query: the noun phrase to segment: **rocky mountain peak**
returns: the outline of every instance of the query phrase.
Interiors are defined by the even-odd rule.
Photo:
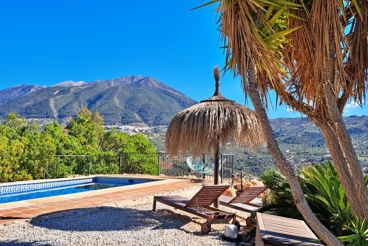
[[[52,87],[60,86],[69,87],[77,87],[86,85],[87,83],[83,81],[78,81],[76,82],[71,80],[67,80],[69,81],[65,81],[54,85]]]

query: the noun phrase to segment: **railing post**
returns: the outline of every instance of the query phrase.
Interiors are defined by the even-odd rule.
[[[223,154],[221,154],[221,175],[220,180],[221,178],[221,183],[223,183],[223,171],[224,167],[223,158]]]
[[[234,173],[234,157],[232,154],[232,169],[231,178]]]
[[[58,160],[56,167],[56,177],[59,177],[58,173],[59,171],[59,166],[60,162]],[[63,160],[62,158],[61,160]]]
[[[159,177],[160,173],[160,154],[162,153],[158,152],[157,153],[158,167],[157,166],[158,173],[157,173]]]
[[[119,174],[121,174],[122,170],[121,170],[122,156],[120,152],[119,155]]]
[[[89,163],[88,174],[90,177],[91,165],[91,156],[89,156],[88,160],[89,158]]]
[[[203,154],[202,159],[203,157],[202,161],[203,159],[204,168],[206,166],[205,159],[205,155],[203,152],[202,156]],[[203,171],[202,175],[202,179],[205,179],[205,174]]]

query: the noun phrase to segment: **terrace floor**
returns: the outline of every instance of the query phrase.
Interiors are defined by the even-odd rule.
[[[198,187],[199,188],[203,183],[194,181],[188,178],[173,178],[167,179],[161,178],[163,180],[146,183],[100,190],[66,195],[43,198],[10,203],[0,204],[0,226],[26,221],[38,216],[72,209],[91,208],[114,203],[121,204],[132,205],[136,204],[138,200],[147,202],[152,201],[152,196],[172,191]],[[144,176],[121,175],[122,177],[143,178],[141,177],[156,178],[156,177]]]

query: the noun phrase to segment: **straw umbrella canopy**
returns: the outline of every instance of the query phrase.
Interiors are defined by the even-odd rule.
[[[190,153],[194,156],[198,156],[202,154],[214,153],[214,184],[218,184],[219,160],[220,146],[224,146],[227,142],[233,145],[246,146],[250,149],[255,149],[265,143],[260,124],[254,112],[248,108],[239,104],[232,100],[228,100],[220,94],[220,72],[218,67],[215,67],[214,74],[216,85],[216,89],[214,95],[210,98],[181,111],[173,117],[167,130],[165,142],[167,153],[174,154],[179,153]]]

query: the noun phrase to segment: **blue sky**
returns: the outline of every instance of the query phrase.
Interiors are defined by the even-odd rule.
[[[0,90],[22,84],[52,85],[68,80],[89,82],[131,75],[150,76],[180,91],[191,98],[198,101],[211,97],[214,92],[214,82],[212,71],[216,64],[223,68],[225,57],[221,48],[222,44],[216,23],[217,17],[213,6],[191,11],[191,9],[205,3],[199,0],[175,1],[171,0],[153,1],[144,0],[128,1],[104,0],[13,0],[11,1],[0,1],[0,55],[0,69],[1,77]],[[239,79],[232,77],[229,73],[221,77],[221,91],[223,96],[251,107],[250,102],[245,101]],[[272,105],[268,112],[269,118],[288,117],[300,117],[300,113],[288,112],[287,107]],[[345,115],[365,115],[365,108],[362,109],[355,105],[348,105]]]

